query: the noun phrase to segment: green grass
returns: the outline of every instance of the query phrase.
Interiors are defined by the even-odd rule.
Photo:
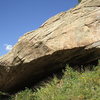
[[[44,85],[39,88],[38,87],[34,93],[31,89],[27,89],[18,93],[13,96],[11,100],[100,100],[100,66],[98,66],[92,71],[87,71],[83,73],[78,73],[80,72],[75,71],[69,67],[67,67],[67,70],[63,73],[65,73],[63,77],[61,78],[63,79],[58,79],[55,77],[50,81],[47,83],[43,83]]]

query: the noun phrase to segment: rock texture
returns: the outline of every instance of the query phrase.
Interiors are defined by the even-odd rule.
[[[63,12],[49,19],[41,26],[36,30],[27,33],[18,40],[18,42],[9,53],[1,57],[0,58],[0,89],[1,91],[5,91],[7,92],[12,91],[17,88],[20,87],[28,82],[28,81],[33,80],[35,81],[36,79],[40,78],[47,73],[51,72],[62,67],[61,63],[62,64],[69,63],[67,64],[77,65],[86,64],[100,58],[100,0],[83,0],[79,5],[74,8],[69,10],[70,11]]]

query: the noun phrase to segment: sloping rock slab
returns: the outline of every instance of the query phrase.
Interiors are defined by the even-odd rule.
[[[23,86],[31,80],[34,82],[38,79],[46,75],[51,72],[63,67],[62,65],[65,64],[79,65],[84,64],[91,62],[100,58],[100,1],[98,0],[83,0],[77,7],[66,12],[63,12],[53,17],[48,20],[38,29],[34,31],[26,33],[23,37],[20,38],[17,44],[13,47],[12,51],[5,55],[1,57],[0,58],[0,91],[10,92]]]

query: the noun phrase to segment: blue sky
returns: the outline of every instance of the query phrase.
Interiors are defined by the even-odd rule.
[[[19,37],[20,37],[27,32],[31,31],[36,29],[49,18],[63,11],[65,11],[69,9],[74,7],[78,2],[77,1],[79,0],[0,0],[0,56],[5,54],[12,48],[11,46],[15,44],[17,41]]]

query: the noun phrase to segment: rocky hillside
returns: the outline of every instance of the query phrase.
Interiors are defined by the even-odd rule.
[[[41,26],[36,30],[27,33],[18,40],[18,42],[9,53],[1,57],[0,58],[0,89],[1,91],[10,92],[25,86],[31,82],[35,83],[35,81],[61,68],[65,67],[66,63],[72,66],[78,66],[90,64],[97,64],[97,61],[100,57],[100,0],[82,0],[82,1],[79,5],[72,9],[68,11],[60,13],[49,19]]]

